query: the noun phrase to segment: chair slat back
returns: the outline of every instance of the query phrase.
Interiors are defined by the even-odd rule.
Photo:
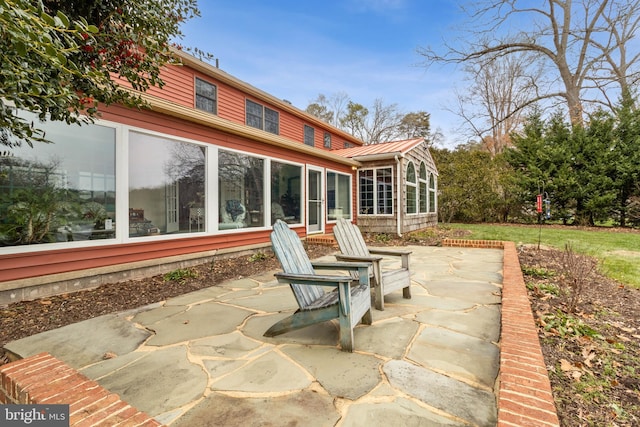
[[[334,235],[342,252],[347,255],[364,256],[370,256],[370,253],[366,245],[366,243],[358,227],[352,223],[341,217],[334,228]]]
[[[284,272],[294,274],[316,274],[298,235],[282,220],[276,220],[273,226],[273,230],[271,234],[271,240],[274,252],[280,263]],[[325,293],[324,288],[320,286],[291,284],[291,287],[300,308],[303,309],[307,307]]]

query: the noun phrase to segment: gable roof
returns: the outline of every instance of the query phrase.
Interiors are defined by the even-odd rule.
[[[425,138],[417,138],[388,142],[336,150],[330,151],[332,153],[362,162],[382,160],[388,160],[396,158],[403,158],[409,152],[417,147],[423,145],[428,164],[437,175],[437,168],[429,150]]]

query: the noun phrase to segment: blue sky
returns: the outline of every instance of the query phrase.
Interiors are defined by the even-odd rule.
[[[297,107],[303,109],[320,94],[331,95],[342,92],[348,94],[351,100],[369,107],[380,97],[385,105],[396,104],[401,112],[424,111],[430,112],[432,129],[441,128],[447,139],[447,146],[457,145],[452,133],[457,118],[443,108],[454,96],[455,70],[436,66],[426,69],[419,65],[424,59],[416,52],[417,48],[441,43],[443,35],[451,31],[462,18],[454,0],[326,0],[322,1],[290,0],[199,0],[202,16],[186,23],[182,29],[185,35],[182,44],[210,52],[218,59],[220,68],[234,76],[277,97],[291,101]]]

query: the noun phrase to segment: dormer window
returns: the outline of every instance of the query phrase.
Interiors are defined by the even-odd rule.
[[[195,103],[196,109],[202,110],[213,114],[217,114],[217,90],[216,86],[206,81],[196,77],[195,82]]]

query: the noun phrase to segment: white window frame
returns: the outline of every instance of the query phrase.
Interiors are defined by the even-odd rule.
[[[371,216],[385,216],[389,217],[394,215],[395,210],[393,200],[394,202],[394,170],[393,166],[386,166],[382,167],[368,168],[359,169],[357,176],[357,199],[358,215],[370,217]],[[379,213],[377,181],[378,170],[389,170],[391,174],[391,184],[390,182],[391,190],[391,213]],[[360,178],[359,171],[373,171],[373,206],[374,212],[370,214],[362,213],[361,211],[362,205],[361,207],[360,186]]]
[[[325,186],[325,195],[327,210],[326,214],[327,222],[332,223],[337,222],[337,219],[329,220],[329,196],[328,192],[329,182],[329,178],[328,173],[335,173],[335,184],[336,193],[334,193],[334,198],[337,200],[336,194],[338,189],[338,176],[344,176],[349,178],[348,182],[349,182],[348,188],[349,198],[348,196],[349,204],[349,215],[341,217],[350,220],[353,218],[353,179],[353,175],[335,170],[331,169],[326,169]]]
[[[415,215],[419,213],[418,192],[418,174],[415,167],[415,163],[412,161],[408,161],[405,170],[405,213],[408,215]],[[409,198],[409,188],[413,188],[415,192],[414,208],[414,212],[409,212],[410,203]],[[415,182],[409,181],[409,177],[408,173],[410,165],[414,169]]]

